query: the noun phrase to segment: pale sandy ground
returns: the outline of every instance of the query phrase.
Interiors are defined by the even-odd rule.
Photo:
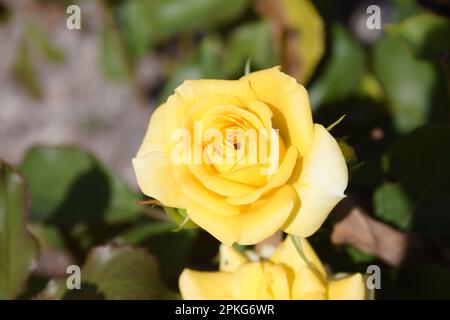
[[[82,8],[84,17],[89,19],[89,25],[82,32],[65,28],[65,12],[36,9],[29,0],[8,1],[15,11],[12,20],[6,25],[0,26],[0,158],[16,165],[30,146],[37,144],[76,144],[93,152],[102,160],[122,175],[135,188],[135,180],[130,161],[136,152],[144,134],[151,111],[150,107],[143,107],[137,103],[127,83],[109,80],[102,75],[98,61],[98,41],[95,31],[99,24],[97,1],[87,1]],[[36,65],[37,73],[42,83],[44,96],[39,100],[31,98],[11,77],[10,67],[16,54],[16,48],[23,31],[23,20],[33,14],[33,20],[49,32],[53,43],[65,52],[65,62],[61,65],[49,63],[43,59]],[[152,65],[150,64],[148,76],[152,77]]]

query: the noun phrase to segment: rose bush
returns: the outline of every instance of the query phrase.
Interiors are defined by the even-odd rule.
[[[181,275],[179,281],[180,290],[184,299],[286,299],[304,300],[309,299],[326,299],[335,300],[352,299],[365,299],[365,287],[362,275],[358,273],[337,278],[327,279],[324,267],[312,248],[305,239],[301,240],[304,253],[312,267],[308,266],[296,251],[291,239],[287,238],[276,250],[267,261],[257,262],[251,262],[242,254],[230,247],[221,244],[220,251],[220,272],[202,272],[185,269]]]
[[[146,135],[133,163],[138,183],[143,193],[158,200],[166,206],[186,209],[190,219],[222,242],[229,245],[235,242],[242,244],[254,244],[270,236],[279,229],[303,237],[308,237],[319,228],[335,205],[343,198],[348,179],[346,163],[337,142],[323,126],[313,123],[307,90],[293,78],[283,73],[277,67],[252,73],[234,81],[220,80],[201,80],[185,81],[152,115]],[[210,137],[203,135],[209,128],[221,133],[232,129],[246,132],[251,129],[258,133],[265,132],[256,143],[256,149],[249,144],[245,135],[225,135],[226,139],[212,142]],[[180,130],[190,133],[193,138],[182,143],[176,139]],[[182,161],[177,161],[180,145],[189,147]],[[199,149],[202,155],[201,162],[194,160]],[[225,154],[233,156],[228,158],[224,161]],[[271,155],[264,158],[265,151]]]

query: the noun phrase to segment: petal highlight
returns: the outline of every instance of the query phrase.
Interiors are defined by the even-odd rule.
[[[344,192],[347,186],[348,180],[348,173],[346,163],[341,151],[336,141],[324,127],[316,124],[315,127],[315,139],[312,148],[303,161],[299,178],[292,184],[296,191],[300,199],[300,206],[298,212],[290,218],[284,229],[288,233],[294,234],[299,236],[305,238],[313,234],[321,226],[328,215],[340,200],[345,197]]]
[[[273,114],[272,121],[273,127],[280,130],[280,134],[287,146],[294,145],[298,150],[301,156],[305,156],[309,151],[312,145],[314,133],[311,109],[308,94],[305,88],[301,85],[297,83],[295,79],[281,72],[279,67],[263,70],[251,73],[241,78],[240,80],[249,83],[259,100],[269,105]]]

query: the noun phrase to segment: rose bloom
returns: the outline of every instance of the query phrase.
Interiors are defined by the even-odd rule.
[[[313,123],[307,90],[293,78],[283,73],[277,67],[252,73],[234,81],[220,80],[199,80],[185,81],[166,102],[153,113],[146,135],[133,163],[138,183],[143,193],[158,200],[165,206],[186,209],[188,217],[223,243],[230,245],[234,242],[245,245],[254,244],[270,236],[279,229],[301,237],[308,237],[319,228],[335,205],[343,198],[348,180],[346,163],[337,142],[323,126]],[[233,135],[230,141],[225,132],[231,129],[267,131],[256,143],[257,148],[265,148],[268,154],[275,150],[276,158],[257,155],[256,161],[249,161],[256,151],[239,135]],[[180,131],[191,133],[192,139],[183,142],[193,148],[185,152],[184,161],[178,161],[174,155],[180,150],[180,140],[174,139]],[[198,137],[198,123],[203,133],[213,129],[223,133],[224,141],[213,141],[205,135]],[[194,161],[194,156],[200,147],[203,162]],[[233,154],[232,161],[223,161],[224,154]],[[271,139],[275,132],[277,138]]]
[[[230,300],[265,299],[302,300],[309,299],[320,300],[324,299],[337,300],[351,299],[355,300],[365,299],[365,287],[362,275],[358,273],[328,280],[324,267],[312,248],[305,239],[301,240],[305,256],[314,267],[307,266],[296,250],[291,239],[287,238],[275,251],[267,261],[257,262],[251,262],[237,251],[224,245],[220,246],[220,272],[202,272],[185,269],[179,279],[179,288],[184,299],[207,299],[218,300],[223,299]]]

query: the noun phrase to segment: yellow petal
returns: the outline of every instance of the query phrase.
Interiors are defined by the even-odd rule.
[[[229,197],[226,199],[228,203],[235,205],[243,205],[252,203],[261,197],[262,194],[270,190],[278,187],[286,183],[290,178],[296,163],[298,154],[296,148],[291,146],[287,151],[284,159],[280,166],[265,186],[259,188],[243,196],[235,197]]]
[[[256,262],[244,265],[234,274],[235,276],[234,285],[235,283],[235,289],[234,293],[235,299],[242,299],[246,300],[253,299],[269,300],[278,299],[289,299],[290,295],[290,290],[286,273],[284,267],[263,262]]]
[[[269,263],[263,263],[263,266],[265,277],[268,278],[270,285],[270,293],[273,299],[280,300],[287,300],[291,298],[290,286],[288,279],[288,270],[281,265],[276,265]]]
[[[258,299],[271,299],[266,290],[262,290],[265,284],[264,274],[263,270],[262,263],[256,262],[254,263],[250,263],[245,265],[234,274],[234,289],[233,296],[237,299],[249,300]]]
[[[217,213],[218,211],[205,206],[206,199],[195,201],[188,199],[187,204],[187,212],[190,218],[198,225],[210,233],[220,241],[230,246],[235,242],[245,245],[255,244],[270,236],[278,230],[284,223],[294,207],[297,200],[297,196],[291,186],[287,185],[277,190],[242,210],[240,214],[236,215],[225,215]]]
[[[239,81],[225,80],[209,80],[187,80],[175,90],[183,99],[187,104],[192,105],[197,102],[209,97],[220,96],[232,96],[237,98],[241,101],[243,105],[248,105],[250,101],[255,100],[255,96],[248,83]]]
[[[242,102],[238,98],[231,96],[225,96],[221,95],[219,96],[215,96],[205,97],[200,100],[191,106],[187,119],[187,123],[193,128],[193,121],[200,121],[206,112],[212,108],[219,105],[233,105],[243,107]]]
[[[260,119],[253,113],[242,108],[232,105],[218,105],[213,107],[205,113],[202,119],[202,124],[205,129],[211,127],[212,123],[221,115],[235,115],[243,119],[249,123],[252,127],[256,129],[260,129],[264,128],[264,127]]]
[[[235,290],[233,280],[233,274],[226,272],[199,272],[188,269],[185,269],[180,276],[179,281],[179,288],[183,299],[190,300],[214,300],[233,299],[232,292]]]
[[[172,137],[175,132],[180,129],[185,128],[186,124],[186,120],[191,106],[185,102],[179,94],[175,93],[170,96],[165,104],[166,111],[166,115],[163,124],[163,129],[165,140],[166,148],[170,151],[174,145],[176,145],[178,141],[172,139]]]
[[[249,185],[255,187],[261,187],[267,183],[268,175],[260,175],[263,169],[263,165],[252,165],[242,169],[234,170],[224,173],[218,173],[217,175],[225,179]]]
[[[298,212],[289,219],[284,229],[288,233],[294,234],[304,238],[310,236],[321,226],[328,215],[338,202],[345,196],[344,192],[347,186],[348,179],[348,175],[346,163],[341,151],[336,141],[324,127],[316,124],[315,127],[315,138],[314,143],[310,151],[303,160],[300,176],[293,184],[294,187],[300,199],[300,206]]]
[[[225,271],[230,272],[235,271],[244,264],[248,263],[248,259],[238,251],[233,248],[223,244],[221,244],[219,248],[220,260],[219,271]]]
[[[273,128],[272,127],[272,123],[271,119],[273,116],[273,114],[270,108],[264,103],[260,101],[254,100],[256,101],[251,101],[247,108],[259,117],[262,122],[267,129]]]
[[[306,267],[306,263],[299,254],[292,241],[290,237],[286,237],[286,238],[277,248],[270,258],[272,262],[285,265],[294,271],[294,273],[297,273],[305,267]],[[317,255],[309,243],[306,239],[300,239],[302,247],[303,252],[309,262],[313,264],[321,274],[325,277],[326,275],[325,269],[322,263]]]
[[[297,300],[322,300],[327,298],[327,293],[326,288],[322,281],[316,275],[312,270],[307,267],[304,267],[297,273],[293,284],[292,295],[292,299]]]
[[[225,198],[205,188],[189,169],[187,165],[173,165],[173,170],[174,176],[181,188],[186,199],[188,207],[190,202],[201,203],[202,208],[209,214],[220,216],[237,215],[240,211],[238,207],[228,204],[225,200]],[[193,218],[188,209],[188,215]]]
[[[178,94],[175,93],[168,98],[167,102],[156,108],[150,119],[149,125],[142,144],[137,155],[142,155],[147,153],[147,146],[151,145],[151,143],[156,142],[164,146],[166,153],[170,154],[170,147],[175,143],[171,138],[173,132],[177,129],[182,128],[188,113],[189,107],[181,98]]]
[[[328,294],[328,298],[331,300],[365,300],[365,286],[362,274],[358,273],[351,276],[342,279],[330,281],[329,285]]]
[[[194,164],[189,166],[190,170],[195,176],[207,189],[224,196],[230,197],[236,197],[253,192],[255,188],[245,184],[228,180],[207,171],[204,164]]]
[[[150,149],[154,150],[153,144],[161,145],[165,143],[164,128],[164,124],[166,117],[168,109],[167,105],[163,104],[155,110],[152,114],[142,143],[137,153],[137,156],[147,154],[150,150]]]
[[[163,105],[154,111],[149,124],[145,137],[136,157],[132,161],[138,184],[143,193],[158,200],[166,206],[184,208],[185,204],[183,193],[179,185],[172,174],[172,162],[166,150],[167,147],[165,143],[164,131],[163,127],[168,111],[167,105]]]
[[[270,174],[270,169],[271,159],[268,159],[255,165],[247,165],[244,163],[237,163],[231,171],[219,175],[227,179],[234,181],[242,182],[256,187],[262,187],[267,184],[274,174]],[[279,159],[281,159],[281,165],[285,162],[286,156],[286,148],[282,139],[278,136],[278,151]],[[290,159],[285,165],[291,161],[292,154],[286,159]],[[270,153],[270,148],[268,148],[267,153]],[[270,154],[266,155],[270,158]],[[291,150],[291,154],[292,152],[295,150]]]
[[[312,145],[314,137],[312,115],[307,91],[303,86],[297,83],[295,79],[279,71],[279,67],[268,69],[252,73],[240,79],[241,81],[249,83],[259,100],[269,105],[273,114],[272,121],[274,129],[280,129],[280,134],[287,146],[294,145],[298,150],[301,156],[305,156],[309,151]]]

